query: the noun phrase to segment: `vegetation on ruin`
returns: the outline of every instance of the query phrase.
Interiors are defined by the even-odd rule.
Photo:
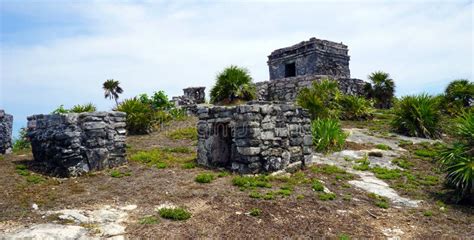
[[[216,104],[231,104],[237,101],[247,101],[252,100],[256,98],[256,87],[248,70],[244,68],[232,65],[231,65],[218,74],[216,78],[216,83],[212,88],[210,92],[211,103]]]
[[[76,113],[90,112],[94,112],[98,110],[97,109],[95,105],[91,103],[87,103],[82,105],[78,104],[69,109],[64,108],[64,105],[61,105],[51,112],[54,114]]]
[[[308,110],[312,119],[318,119],[316,118],[325,119],[332,118],[336,119],[339,118],[340,111],[340,107],[338,101],[341,95],[336,81],[329,79],[323,79],[319,82],[315,80],[310,88],[303,88],[299,93],[296,100],[297,104],[304,108]]]
[[[419,95],[415,95],[402,97],[400,101],[396,105],[393,111],[395,115],[392,125],[395,131],[408,136],[428,138],[437,138],[441,135],[440,126],[441,115],[439,107],[439,101],[435,98],[426,94],[421,94]]]
[[[341,112],[340,117],[343,120],[364,120],[371,119],[373,116],[374,110],[372,106],[372,102],[368,100],[363,97],[351,95],[342,95],[339,100],[339,104],[341,108]]]

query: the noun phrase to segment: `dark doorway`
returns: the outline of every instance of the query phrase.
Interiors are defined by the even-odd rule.
[[[285,64],[285,77],[292,77],[296,76],[296,67],[294,61],[293,63],[289,63]]]
[[[213,126],[212,133],[213,131],[212,137],[213,139],[211,149],[211,164],[215,166],[226,167],[231,161],[232,156],[231,152],[232,142],[231,129],[228,123],[217,123]]]

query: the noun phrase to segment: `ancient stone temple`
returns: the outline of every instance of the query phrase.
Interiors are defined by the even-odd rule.
[[[311,85],[315,81],[320,81],[327,78],[337,81],[340,89],[342,93],[352,95],[366,95],[365,88],[366,82],[360,79],[350,78],[348,47],[345,44],[312,38],[308,41],[304,41],[295,45],[273,51],[268,57],[268,62],[270,77],[270,81],[257,82],[257,99],[263,101],[284,101],[293,102],[300,90]]]
[[[5,113],[4,110],[0,110],[0,154],[10,153],[11,152],[12,144],[12,132],[13,120],[13,116]]]
[[[35,115],[28,117],[28,135],[31,141],[32,151],[36,162],[44,165],[50,174],[64,177],[77,176],[92,171],[100,170],[117,166],[126,163],[126,153],[125,149],[126,131],[125,113],[119,112],[95,112],[91,113],[78,113],[39,115]]]
[[[184,94],[184,98],[185,97],[191,100],[196,104],[200,104],[205,102],[205,87],[191,87],[183,89]]]
[[[312,138],[310,131],[310,121],[308,113],[292,104],[264,102],[250,102],[244,105],[226,107],[222,106],[204,107],[198,109],[198,157],[197,162],[202,165],[212,167],[223,167],[241,173],[249,173],[270,172],[284,169],[293,165],[303,164],[309,160],[311,152]]]
[[[268,57],[268,63],[270,75],[270,80],[292,77],[307,75],[327,75],[337,77],[350,78],[348,47],[345,44],[312,38],[308,41],[304,41],[295,45],[288,47],[275,50]]]

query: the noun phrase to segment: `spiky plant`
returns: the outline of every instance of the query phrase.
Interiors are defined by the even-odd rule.
[[[428,138],[436,138],[440,136],[440,120],[441,116],[439,106],[439,101],[435,98],[426,94],[419,94],[421,95],[406,96],[401,98],[401,99],[395,107],[394,112],[395,117],[391,124],[395,131],[408,136]]]
[[[446,178],[448,185],[454,186],[460,199],[462,199],[466,197],[474,199],[472,195],[474,192],[474,111],[468,111],[457,118],[455,128],[453,129],[454,133],[457,137],[457,140],[452,147],[448,148],[440,154],[440,162],[445,172],[447,173]]]
[[[126,99],[119,104],[115,110],[127,113],[126,114],[126,127],[129,133],[136,134],[142,134],[150,132],[154,126],[154,125],[159,123],[160,119],[160,114],[165,113],[161,111],[154,111],[149,104],[143,103],[137,98],[129,98],[131,99]]]
[[[91,103],[86,103],[88,104],[80,105],[74,105],[69,111],[74,113],[91,112],[95,112],[96,110],[96,109],[95,105]]]
[[[118,106],[118,102],[119,94],[123,93],[123,89],[120,86],[120,82],[113,79],[108,79],[103,83],[104,97],[107,98],[115,100],[116,106]]]
[[[297,104],[304,108],[308,110],[310,114],[312,119],[321,118],[321,119],[332,118],[339,118],[340,108],[338,100],[341,95],[336,81],[329,79],[323,79],[320,81],[314,81],[311,87],[302,89],[299,93],[296,99]]]
[[[256,98],[256,85],[252,82],[252,78],[248,70],[237,66],[231,65],[218,74],[216,78],[216,83],[210,92],[211,102],[215,104],[221,103],[224,104],[231,104],[235,102],[240,100],[247,101],[252,100]]]
[[[364,120],[372,118],[374,110],[370,101],[362,97],[350,95],[344,95],[338,100],[342,110],[340,118],[346,120]]]
[[[341,129],[339,121],[336,119],[317,119],[312,121],[311,132],[312,130],[313,141],[316,151],[321,152],[328,152],[340,150],[343,148],[347,134]]]
[[[395,84],[393,80],[388,73],[381,71],[377,71],[372,73],[368,77],[372,84],[365,86],[367,92],[369,91],[368,95],[372,97],[375,101],[375,107],[380,108],[386,109],[391,108],[393,104],[391,99],[394,97],[395,89]]]

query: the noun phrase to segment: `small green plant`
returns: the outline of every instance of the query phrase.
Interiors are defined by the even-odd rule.
[[[271,185],[266,177],[266,176],[261,175],[259,176],[237,176],[232,179],[232,182],[234,186],[238,186],[242,189],[253,188],[257,187],[264,188],[271,188]]]
[[[305,196],[301,194],[297,195],[296,198],[297,200],[301,200],[305,198]]]
[[[338,119],[340,114],[340,107],[338,101],[341,95],[336,81],[328,79],[323,79],[320,81],[314,81],[311,87],[302,89],[297,96],[296,100],[298,105],[308,110],[310,114],[312,119],[326,119],[331,118]]]
[[[312,189],[315,191],[322,191],[324,190],[324,186],[323,185],[319,180],[315,180],[314,182],[313,180]]]
[[[417,156],[427,158],[434,158],[438,156],[438,153],[436,151],[429,149],[417,149],[419,150],[415,150],[414,154]]]
[[[343,199],[345,201],[351,201],[352,199],[352,195],[350,193],[345,195],[344,194]]]
[[[232,66],[225,68],[222,72],[217,75],[216,80],[216,84],[212,88],[210,92],[211,103],[215,104],[219,103],[224,104],[231,104],[235,102],[240,100],[247,101],[255,99],[256,95],[256,86],[252,81],[252,77],[247,69],[232,65]]]
[[[195,179],[196,182],[201,183],[209,183],[215,179],[215,176],[213,174],[205,173],[201,173],[203,174],[198,174]]]
[[[158,111],[154,111],[151,106],[142,102],[137,98],[129,98],[131,99],[126,99],[119,104],[115,110],[127,113],[126,114],[126,127],[130,134],[143,134],[148,133],[152,130],[155,125],[164,120],[162,117],[164,115]]]
[[[263,198],[263,195],[260,193],[256,191],[252,191],[251,193],[250,191],[249,197],[252,198],[258,199]]]
[[[64,108],[64,105],[62,105],[58,106],[54,111],[53,109],[52,114],[63,114],[71,112],[68,109]]]
[[[440,136],[440,122],[441,116],[439,106],[439,101],[433,97],[426,94],[420,94],[422,95],[408,96],[403,97],[395,107],[394,111],[395,117],[391,124],[396,132],[410,136],[429,138],[436,138]]]
[[[194,162],[187,162],[183,164],[182,167],[184,169],[192,169],[196,167],[198,165]]]
[[[29,176],[30,174],[31,173],[27,170],[27,166],[23,164],[19,164],[15,166],[16,171],[19,175],[24,176]]]
[[[393,149],[389,146],[384,144],[378,144],[374,146],[378,149],[385,150],[391,150]]]
[[[185,128],[181,128],[171,132],[167,134],[168,137],[175,140],[185,139],[192,140],[197,140],[198,136],[197,129],[196,127],[189,127]]]
[[[94,104],[90,103],[86,103],[88,104],[80,105],[74,105],[69,111],[69,112],[76,113],[91,112],[95,112],[97,110]]]
[[[217,176],[219,178],[225,177],[230,175],[230,173],[225,171],[221,171],[223,172],[219,172]]]
[[[433,214],[433,212],[429,210],[427,210],[423,212],[423,215],[427,217],[431,217]]]
[[[158,163],[154,164],[155,167],[159,169],[164,169],[168,167],[168,164],[167,164],[163,162],[156,162]]]
[[[262,212],[261,210],[257,208],[253,208],[249,213],[250,215],[256,217],[260,216]]]
[[[374,110],[371,102],[363,97],[356,96],[352,95],[342,95],[339,100],[339,103],[342,109],[340,118],[344,120],[363,120],[372,119]]]
[[[17,153],[23,150],[32,148],[31,147],[31,144],[29,139],[27,135],[27,131],[26,128],[21,128],[19,131],[19,136],[18,138],[14,140],[12,148],[13,152]]]
[[[370,169],[370,171],[374,173],[377,178],[382,179],[396,179],[402,176],[402,174],[400,170],[398,169],[389,169],[376,166],[376,167]]]
[[[146,225],[158,224],[159,223],[159,219],[157,217],[153,216],[146,216],[139,219],[139,224]]]
[[[370,162],[367,157],[364,157],[364,158],[356,160],[357,165],[355,165],[354,164],[353,169],[361,171],[365,171],[369,170],[370,166],[369,168]]]
[[[29,175],[25,177],[27,178],[26,179],[28,183],[38,184],[42,182],[46,181],[42,176],[36,175]]]
[[[163,218],[172,220],[177,221],[186,220],[190,218],[192,214],[183,208],[177,207],[175,208],[162,208],[158,210],[159,215]]]
[[[350,240],[350,238],[351,240],[350,235],[343,233],[339,235],[339,240]]]
[[[271,200],[275,199],[275,197],[274,193],[270,191],[271,192],[266,192],[265,195],[264,194],[262,198],[265,200]]]
[[[369,193],[368,196],[369,198],[373,199],[374,203],[374,205],[380,208],[387,209],[391,206],[390,205],[388,199],[379,195],[373,193]]]
[[[398,144],[400,147],[405,147],[413,145],[413,142],[408,140],[400,140]]]
[[[122,172],[118,170],[113,170],[110,172],[110,176],[114,178],[121,178],[125,176],[131,176],[131,172]]]
[[[336,199],[336,194],[332,193],[319,193],[318,198],[319,196],[319,199],[323,201],[334,200]]]
[[[402,158],[397,158],[392,160],[392,163],[404,169],[409,169],[413,167],[414,165],[414,164],[410,162],[406,159]]]
[[[287,197],[291,195],[292,194],[292,190],[287,188],[283,188],[277,191],[276,192],[277,195],[279,195]]]
[[[179,147],[169,147],[163,148],[161,149],[165,152],[176,153],[192,153],[195,151],[191,149],[192,148],[181,146],[177,146]]]
[[[312,122],[311,128],[313,139],[313,143],[317,152],[328,152],[340,150],[343,148],[347,135],[341,128],[338,120],[328,119],[317,119]]]

